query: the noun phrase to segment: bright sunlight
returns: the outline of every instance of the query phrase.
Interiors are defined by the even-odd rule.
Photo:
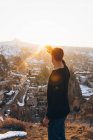
[[[93,46],[93,17],[92,19],[93,7],[92,9],[93,1],[91,0],[77,0],[79,1],[71,0],[50,0],[21,0],[0,0],[0,41],[13,40],[14,38],[18,38],[20,40],[32,43],[40,44],[41,46],[46,44],[55,45],[60,45],[79,46]]]

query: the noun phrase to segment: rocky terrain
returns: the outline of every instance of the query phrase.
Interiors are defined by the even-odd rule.
[[[6,119],[5,121],[6,125],[3,125],[4,126],[6,127],[2,128],[2,123],[0,121],[0,134],[2,134],[6,132],[11,130],[14,131],[14,130],[17,131],[23,131],[23,130],[28,133],[27,134],[25,137],[17,137],[9,138],[9,140],[22,140],[20,139],[29,140],[48,140],[47,135],[47,128],[42,126],[42,124],[38,123],[34,123],[28,122],[30,123],[25,122],[21,122],[17,120],[13,119]],[[85,123],[79,120],[78,120],[71,122],[70,123],[67,119],[65,126],[66,124],[66,140],[93,140],[93,125],[91,128],[88,123]],[[14,127],[15,125],[16,122],[16,127]],[[9,124],[13,123],[12,124],[12,125]],[[7,138],[6,140],[8,140]]]

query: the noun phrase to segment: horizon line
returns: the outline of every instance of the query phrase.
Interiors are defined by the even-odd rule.
[[[39,44],[32,42],[23,40],[16,38],[15,38],[11,40],[0,41],[0,43],[1,43],[14,42],[12,41],[19,42],[26,43],[30,45],[31,44],[40,46],[44,46],[48,45],[54,47],[58,47],[56,46],[61,47],[72,47],[76,48],[74,47],[81,48],[93,48],[93,46],[87,46],[73,45],[53,45],[46,43],[45,45],[41,45],[38,43]]]

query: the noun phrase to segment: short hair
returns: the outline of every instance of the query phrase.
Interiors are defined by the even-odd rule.
[[[54,48],[52,51],[52,55],[56,61],[62,61],[64,54],[64,52],[62,48]]]

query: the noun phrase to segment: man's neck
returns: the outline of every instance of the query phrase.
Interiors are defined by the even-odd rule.
[[[56,64],[55,62],[54,69],[64,68],[64,64],[61,62],[57,62]]]

